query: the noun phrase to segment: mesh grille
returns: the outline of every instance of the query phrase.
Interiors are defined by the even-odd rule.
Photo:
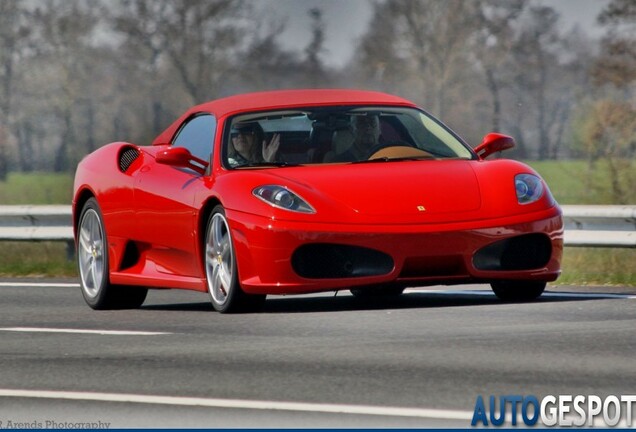
[[[130,147],[123,150],[120,154],[119,163],[119,167],[122,172],[126,172],[133,162],[138,158],[140,154],[138,150],[134,148]]]

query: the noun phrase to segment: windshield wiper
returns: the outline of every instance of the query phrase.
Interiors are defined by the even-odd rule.
[[[431,160],[436,158],[429,156],[418,156],[416,157],[411,156],[407,157],[398,157],[394,158],[386,157],[376,158],[365,160],[354,161],[351,163],[356,164],[366,163],[387,162],[411,161],[424,160]]]
[[[286,167],[299,166],[300,164],[284,162],[275,162],[277,161],[268,162],[262,161],[264,162],[249,162],[238,165],[233,168],[242,168],[263,167]]]

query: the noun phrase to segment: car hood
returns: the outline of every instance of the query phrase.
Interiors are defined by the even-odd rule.
[[[415,223],[465,220],[482,206],[479,182],[469,160],[428,160],[424,161],[389,161],[354,164],[339,164],[270,170],[271,177],[279,177],[278,182],[272,178],[273,183],[285,185],[300,195],[316,209],[316,219],[327,222],[334,217],[340,221],[371,223]]]

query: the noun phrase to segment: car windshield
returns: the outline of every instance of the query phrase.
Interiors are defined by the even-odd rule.
[[[226,131],[222,153],[225,166],[232,168],[285,167],[301,164],[350,163],[459,158],[472,159],[474,155],[465,144],[437,120],[424,112],[413,108],[372,106],[358,107],[344,107],[340,106],[284,111],[251,113],[233,117],[230,122],[230,128]]]

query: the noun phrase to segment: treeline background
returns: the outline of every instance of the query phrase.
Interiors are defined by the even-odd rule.
[[[301,50],[290,50],[281,38],[286,22],[265,17],[256,0],[1,0],[0,5],[0,182],[11,172],[73,172],[79,159],[107,142],[122,140],[144,145],[193,104],[246,91],[314,87],[349,87],[381,90],[407,97],[437,116],[475,146],[487,132],[496,131],[515,136],[517,148],[505,156],[528,160],[583,159],[591,171],[600,163],[609,174],[617,204],[636,187],[636,2],[632,0],[610,0],[597,18],[603,30],[602,38],[590,39],[583,28],[567,29],[558,13],[545,2],[530,0],[372,0],[372,19],[365,33],[355,42],[354,55],[342,66],[332,66],[325,48],[326,23],[320,8],[308,9],[310,42]]]

